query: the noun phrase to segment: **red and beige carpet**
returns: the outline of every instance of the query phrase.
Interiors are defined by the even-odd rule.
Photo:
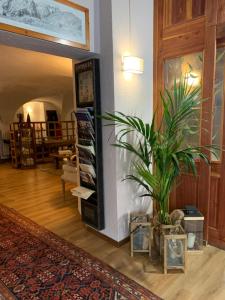
[[[30,300],[80,300],[84,299],[93,300],[143,300],[147,299],[152,300],[156,300],[161,299],[149,291],[99,260],[95,258],[79,248],[67,242],[56,235],[17,213],[13,210],[0,205],[0,299],[9,300],[13,299]]]

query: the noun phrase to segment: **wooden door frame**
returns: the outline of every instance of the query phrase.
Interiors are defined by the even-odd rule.
[[[218,209],[220,213],[218,216],[218,224],[219,240],[223,240],[225,235],[225,205],[224,201],[225,195],[225,176],[223,176],[225,173],[225,150],[221,152],[221,160],[220,177],[219,196],[219,207]],[[225,109],[223,104],[223,125],[222,127],[223,131],[222,138],[222,149],[225,149]],[[225,85],[224,83],[223,90],[223,100],[225,100]],[[218,246],[223,248],[224,250],[225,248],[224,243],[223,241],[221,245],[219,242]],[[225,75],[225,66],[224,68],[224,77]]]
[[[212,114],[214,102],[214,87],[215,79],[216,57],[216,16],[214,12],[217,11],[217,1],[207,0],[205,13],[206,17],[205,28],[205,38],[203,68],[203,88],[202,95],[204,99],[208,99],[202,104],[201,125],[201,132],[200,145],[210,145],[212,142],[213,118]],[[199,170],[198,197],[198,207],[205,217],[205,232],[204,237],[208,242],[209,236],[209,232],[208,228],[209,222],[209,205],[210,201],[211,179],[211,166],[209,166],[203,161],[201,161]],[[210,159],[210,151],[205,151],[209,159]]]

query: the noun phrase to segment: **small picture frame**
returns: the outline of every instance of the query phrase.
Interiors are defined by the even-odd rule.
[[[98,90],[100,85],[97,81],[98,76],[99,72],[99,61],[95,59],[91,59],[91,60],[77,64],[75,70],[76,92],[76,97],[77,107],[86,107],[93,106],[96,100],[96,98],[100,91]]]

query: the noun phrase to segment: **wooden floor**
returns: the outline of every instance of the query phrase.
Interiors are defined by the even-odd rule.
[[[114,247],[108,242],[87,231],[80,219],[77,209],[76,199],[69,194],[69,185],[65,202],[62,197],[60,177],[45,171],[39,169],[31,170],[18,170],[12,169],[7,163],[0,165],[0,202],[15,209],[22,214],[78,246],[112,266],[152,291],[166,300],[225,300],[225,251],[220,250],[210,246],[205,249],[203,255],[188,255],[188,265],[186,274],[174,274],[164,275],[159,272],[155,274],[144,272],[144,266],[147,271],[152,267],[148,264],[148,255],[136,255],[133,259],[129,255],[129,245],[127,244],[119,248]]]

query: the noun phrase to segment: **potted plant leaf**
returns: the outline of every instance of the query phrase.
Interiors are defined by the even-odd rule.
[[[134,158],[132,162],[133,166],[132,173],[127,175],[125,180],[135,181],[138,185],[142,186],[145,191],[142,196],[149,196],[155,201],[157,210],[157,219],[160,224],[171,225],[171,220],[169,210],[169,201],[171,192],[179,176],[185,171],[191,172],[196,175],[197,171],[195,161],[197,160],[204,160],[208,165],[210,162],[207,153],[213,152],[215,156],[217,147],[212,145],[192,145],[187,142],[190,135],[199,131],[200,121],[198,117],[202,102],[205,101],[201,97],[201,87],[189,86],[186,77],[174,81],[172,90],[165,89],[161,97],[163,112],[160,126],[156,126],[155,115],[153,117],[151,123],[146,123],[140,118],[136,116],[126,115],[121,112],[107,113],[102,117],[107,121],[105,126],[113,126],[117,127],[117,132],[116,141],[113,146],[123,149],[132,153]],[[130,135],[136,136],[136,142],[130,142]]]

